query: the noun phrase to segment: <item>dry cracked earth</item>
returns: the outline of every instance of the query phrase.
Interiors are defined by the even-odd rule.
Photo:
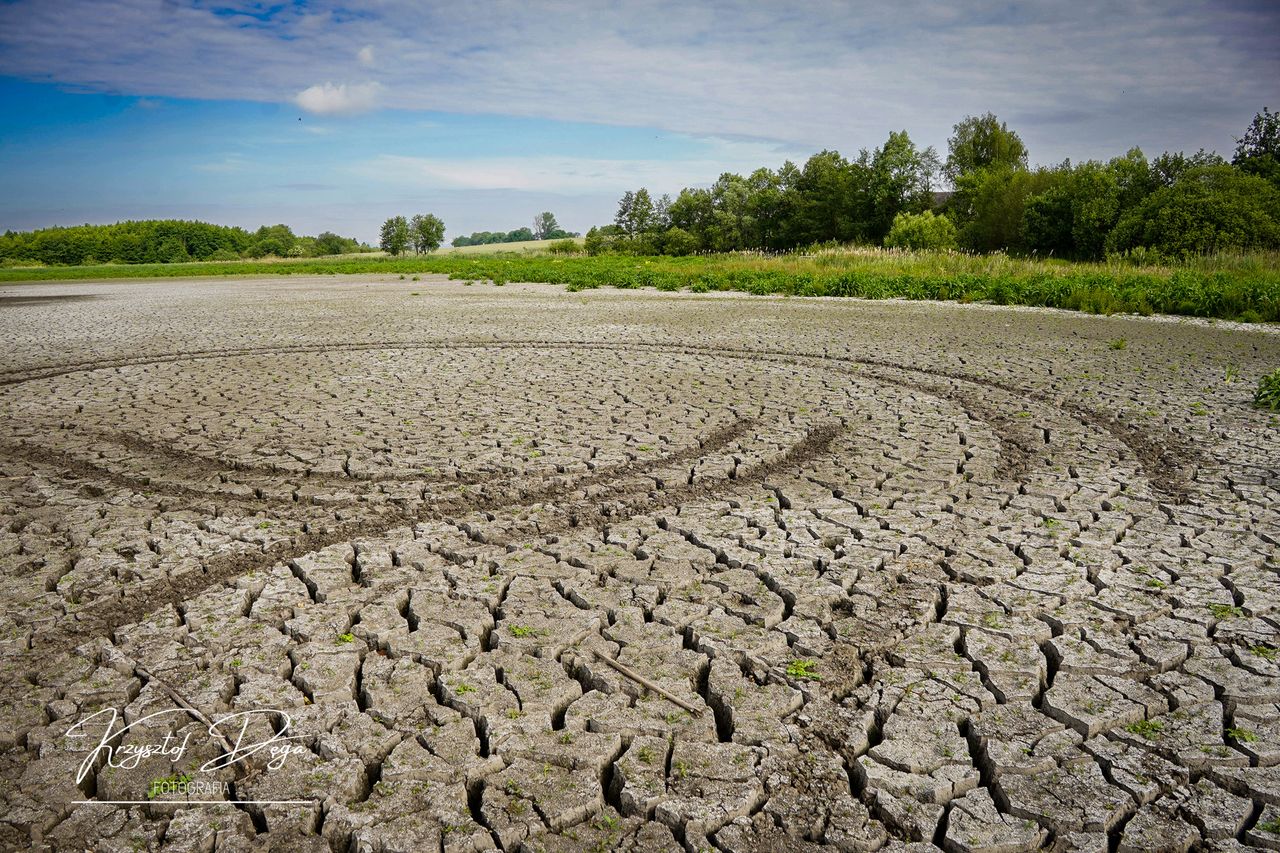
[[[594,291],[368,278],[22,285],[0,291],[0,846],[17,849],[219,851],[944,850],[1280,850],[1280,422],[1248,405],[1254,381],[1280,364],[1277,330],[972,306]],[[264,748],[231,762],[207,724]]]

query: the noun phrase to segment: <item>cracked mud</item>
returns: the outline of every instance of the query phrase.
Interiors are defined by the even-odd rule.
[[[970,306],[595,291],[349,278],[6,287],[0,319],[0,645],[0,845],[6,849],[230,851],[929,850],[1280,850],[1280,422],[1248,406],[1253,379],[1280,364],[1280,336],[1269,330]],[[110,707],[137,724],[112,742],[120,748],[191,736],[179,760],[153,753],[124,768],[100,758],[76,781],[88,749],[74,728]],[[263,752],[215,771],[197,769],[226,750],[177,699],[212,719],[253,709],[245,739],[270,740],[289,716],[297,750],[276,764]],[[165,798],[155,785],[184,775],[215,783]],[[601,654],[681,699],[679,706],[603,662]]]

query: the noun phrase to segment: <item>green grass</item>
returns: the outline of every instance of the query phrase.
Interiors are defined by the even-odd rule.
[[[1135,266],[1124,263],[1074,263],[952,253],[904,252],[854,248],[775,256],[735,254],[686,257],[560,256],[526,252],[500,254],[488,246],[485,254],[447,253],[401,258],[359,256],[271,261],[0,269],[0,282],[161,277],[362,274],[408,275],[434,273],[465,281],[560,283],[575,291],[601,287],[654,287],[662,290],[723,291],[800,296],[925,299],[1052,307],[1096,313],[1158,313],[1280,323],[1280,253],[1202,258],[1177,267]]]

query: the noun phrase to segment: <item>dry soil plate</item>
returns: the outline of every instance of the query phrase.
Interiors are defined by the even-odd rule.
[[[1280,362],[1280,340],[1273,332],[969,306],[693,296],[348,279],[135,283],[7,288],[0,318],[0,549],[4,682],[0,712],[4,844],[62,849],[287,850],[877,849],[914,841],[960,850],[1214,848],[1280,843],[1280,613],[1280,426],[1248,405],[1252,381]],[[140,746],[190,734],[188,751],[77,773],[91,743],[67,734],[106,707],[139,721],[116,745]],[[245,739],[269,740],[289,717],[298,750],[276,765],[263,752],[219,771],[198,771],[221,748],[174,696],[211,718],[257,709]],[[599,658],[612,658],[683,700],[680,706],[623,676]],[[183,777],[218,783],[170,797],[156,783]]]

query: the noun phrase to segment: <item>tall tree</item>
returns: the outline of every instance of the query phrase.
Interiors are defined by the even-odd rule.
[[[888,141],[872,156],[870,193],[872,212],[868,237],[879,241],[887,234],[897,214],[902,212],[919,213],[932,205],[931,189],[935,173],[939,166],[938,157],[932,148],[918,150],[905,131],[891,132]]]
[[[619,201],[618,209],[615,215],[614,224],[625,233],[629,233],[629,225],[635,200],[635,192],[628,190],[624,194]]]
[[[432,214],[418,214],[413,216],[409,224],[409,236],[415,252],[419,254],[433,251],[441,245],[445,230],[445,225],[441,219]]]
[[[1261,113],[1256,114],[1243,138],[1237,140],[1237,146],[1232,163],[1245,171],[1270,180],[1275,185],[1280,186],[1280,113],[1272,113],[1268,108],[1264,108]]]
[[[551,239],[556,236],[561,230],[553,213],[549,211],[545,211],[534,217],[532,231],[535,240]]]
[[[1027,152],[1024,144],[1016,132],[1012,131],[991,112],[979,116],[968,116],[954,126],[945,167],[946,174],[953,181],[963,175],[982,169],[997,167],[1025,169],[1027,164]]]
[[[380,248],[392,256],[397,256],[403,253],[411,243],[411,237],[409,225],[404,216],[396,216],[388,219],[382,225],[380,232]]]

